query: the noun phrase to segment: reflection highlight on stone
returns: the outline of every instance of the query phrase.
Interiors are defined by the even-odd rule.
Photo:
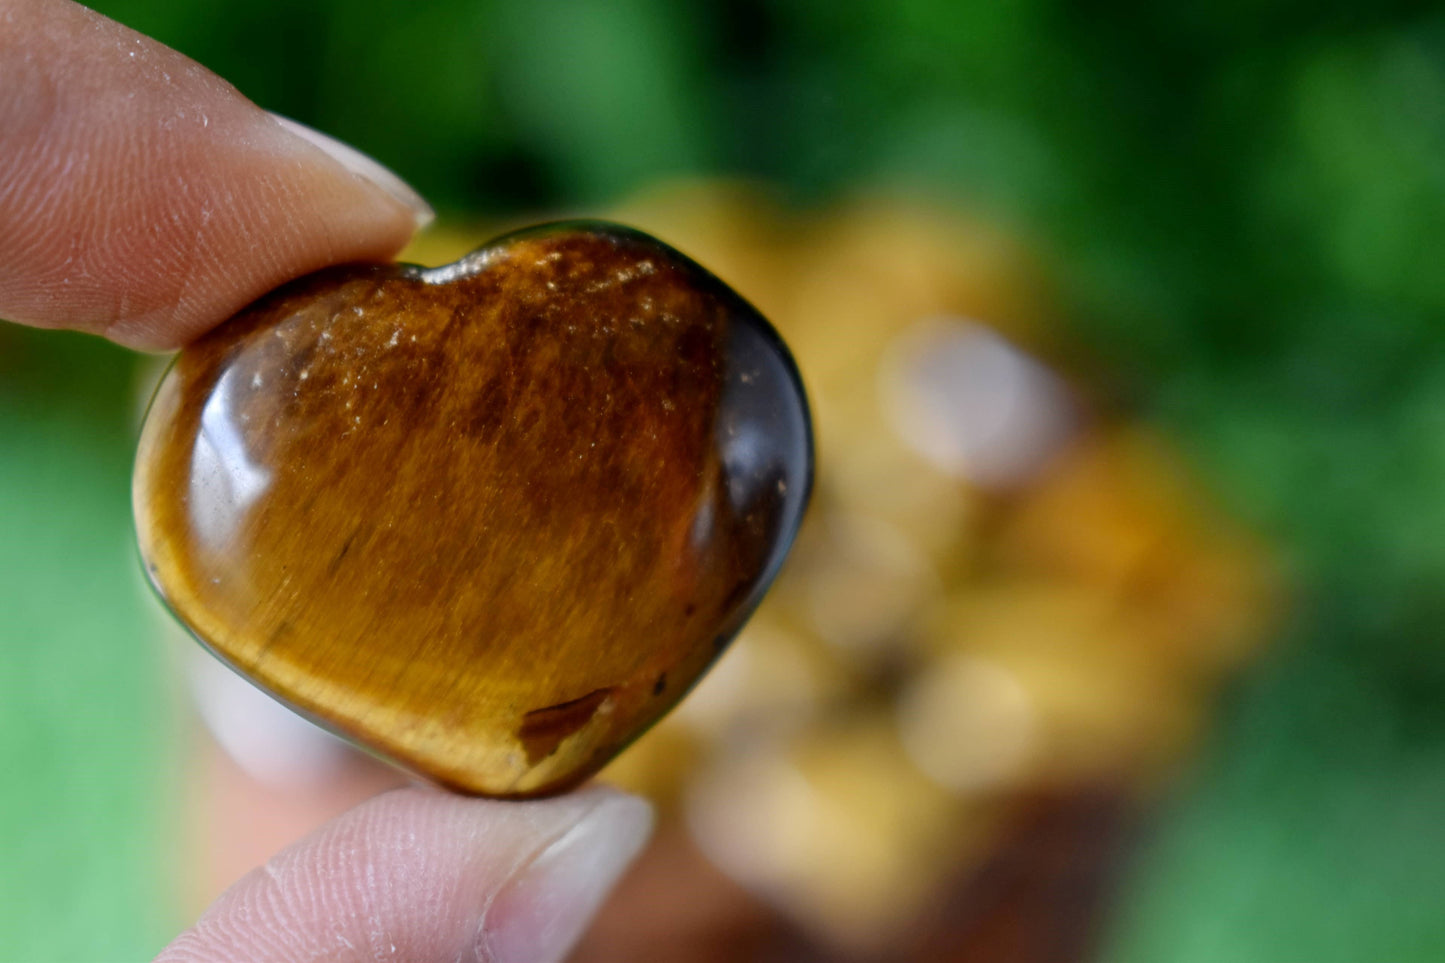
[[[237,394],[238,368],[232,367],[223,375],[202,409],[200,428],[193,450],[189,475],[187,507],[194,534],[205,550],[217,553],[236,548],[235,541],[239,529],[254,504],[265,493],[271,482],[271,472],[256,462],[248,452],[243,427],[237,420]]]

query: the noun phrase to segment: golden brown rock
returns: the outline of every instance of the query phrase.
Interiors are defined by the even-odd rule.
[[[295,708],[437,782],[467,792],[520,797],[562,790],[588,777],[675,704],[729,641],[764,593],[797,529],[811,482],[811,437],[806,404],[792,359],[767,322],[716,278],[649,236],[605,223],[548,225],[502,238],[448,267],[350,266],[316,274],[276,291],[182,353],[159,387],[142,435],[133,488],[138,532],[150,579],[179,618],[224,660]]]

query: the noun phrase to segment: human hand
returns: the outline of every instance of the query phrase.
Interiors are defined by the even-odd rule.
[[[166,350],[183,345],[284,280],[335,262],[391,257],[431,214],[425,203],[390,173],[348,149],[268,115],[217,78],[177,53],[65,0],[0,0],[0,316],[20,323],[91,331],[132,347]],[[471,800],[415,787],[386,793],[346,814],[243,878],[159,957],[165,961],[446,960],[470,959],[543,963],[563,957],[648,833],[651,817],[647,803],[600,787],[551,800],[522,803]]]
[[[389,171],[348,147],[265,112],[198,63],[67,0],[0,0],[0,318],[41,326],[80,328],[141,349],[170,349],[185,344],[278,284],[322,266],[350,260],[389,259],[432,214],[423,200]]]

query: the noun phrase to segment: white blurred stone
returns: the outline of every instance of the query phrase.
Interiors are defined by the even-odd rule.
[[[199,714],[219,745],[252,777],[276,788],[309,788],[331,780],[343,769],[356,750],[258,689],[199,646],[192,644],[188,659],[188,678]]]
[[[1066,387],[1049,370],[991,329],[961,318],[943,316],[920,321],[893,341],[880,367],[878,386],[880,401],[890,425],[907,444],[942,471],[986,488],[1009,488],[1026,482],[1062,447],[1072,433],[1076,418]]]

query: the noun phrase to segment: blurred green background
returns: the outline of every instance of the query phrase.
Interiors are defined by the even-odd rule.
[[[1406,0],[1264,0],[1214,3],[902,0],[687,3],[670,0],[245,1],[103,0],[95,8],[198,59],[262,105],[343,138],[399,172],[450,217],[473,219],[602,206],[665,176],[720,173],[759,180],[790,205],[820,205],[865,186],[903,186],[989,217],[1030,240],[1119,408],[1166,429],[1225,503],[1279,546],[1296,602],[1280,641],[1231,693],[1208,751],[1132,866],[1103,957],[1111,961],[1438,960],[1445,956],[1445,271],[1445,7]],[[0,337],[0,940],[3,959],[128,959],[154,952],[178,921],[164,898],[173,813],[155,808],[175,775],[162,660],[138,597],[127,500],[137,362],[125,353],[77,336],[6,331]]]

